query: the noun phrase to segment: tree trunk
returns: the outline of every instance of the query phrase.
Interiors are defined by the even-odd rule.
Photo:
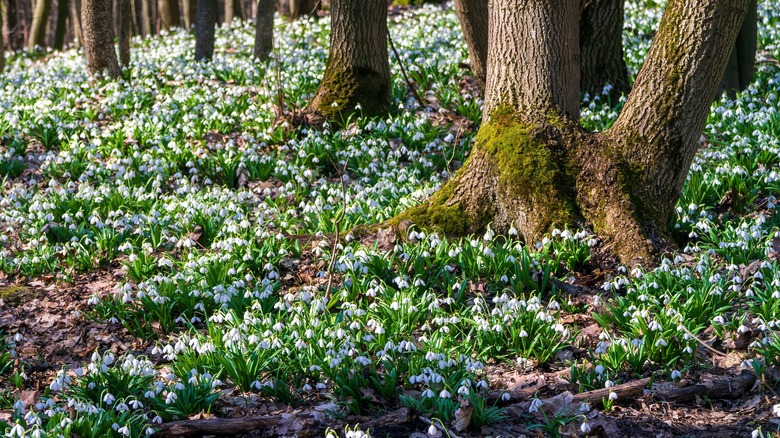
[[[152,34],[154,27],[152,24],[150,8],[151,10],[150,0],[141,0],[141,28],[144,36],[148,36]]]
[[[188,30],[192,28],[195,24],[197,19],[197,4],[196,0],[183,0],[183,12],[185,25]]]
[[[171,27],[180,27],[180,16],[178,0],[158,0],[158,13],[159,13],[161,29],[169,30]]]
[[[269,57],[273,49],[274,17],[275,8],[274,7],[274,0],[258,0],[257,4],[256,25],[256,30],[254,50],[254,58],[260,61],[266,61]]]
[[[732,50],[726,70],[718,92],[719,94],[725,91],[732,98],[736,97],[736,92],[745,90],[753,80],[756,53],[757,49],[757,1],[754,0],[749,7],[748,12],[742,24],[735,44]]]
[[[304,15],[310,15],[316,13],[320,3],[318,0],[279,0],[277,3],[277,7],[280,14],[291,19],[296,19]]]
[[[489,0],[488,67],[483,122],[468,160],[449,182],[425,203],[410,209],[385,223],[403,230],[411,222],[452,236],[480,232],[491,222],[494,230],[503,234],[514,228],[529,244],[537,241],[554,226],[587,225],[605,240],[606,246],[624,263],[648,262],[652,264],[665,241],[666,225],[688,171],[712,101],[750,0],[670,0],[656,37],[632,91],[615,125],[603,134],[584,133],[577,120],[579,80],[578,45],[579,4],[575,2],[529,2],[518,5],[514,0]]]
[[[385,0],[334,0],[331,4],[331,18],[330,51],[323,78],[314,97],[305,111],[310,122],[317,124],[322,118],[336,120],[338,115],[351,113],[359,103],[364,114],[380,114],[386,111],[389,105],[391,89],[387,45],[387,5]]]
[[[131,2],[132,0],[119,0],[119,21],[120,25],[119,44],[119,60],[122,67],[128,67],[130,63],[130,42],[132,35]]]
[[[624,17],[624,0],[583,0],[580,22],[580,74],[581,78],[580,91],[595,94],[600,94],[607,83],[612,85],[611,96],[616,97],[629,91],[628,71],[623,56],[623,43],[622,36]]]
[[[33,18],[27,45],[28,49],[32,49],[37,46],[42,47],[46,46],[46,27],[51,10],[52,0],[36,0],[33,12]]]
[[[5,67],[5,52],[4,35],[3,29],[0,29],[0,72],[1,74]],[[2,18],[2,14],[0,12],[0,18]]]
[[[229,23],[236,19],[240,20],[243,19],[241,7],[240,0],[224,0],[224,22]]]
[[[105,71],[110,78],[117,78],[121,72],[117,59],[114,44],[113,26],[111,0],[82,0],[82,9],[83,43],[87,61],[87,65],[90,75],[96,75]]]
[[[80,16],[80,5],[79,0],[69,0],[69,18],[72,25],[73,30],[74,46],[80,47],[83,40]]]
[[[206,60],[211,60],[213,55],[215,40],[215,27],[217,22],[218,10],[218,4],[217,0],[198,0],[196,34],[195,58],[197,61]]]
[[[67,20],[69,12],[69,0],[58,0],[57,7],[57,16],[53,48],[57,50],[63,50],[67,28]]]
[[[487,0],[455,0],[455,7],[467,47],[470,61],[470,67],[475,78],[483,89],[486,81],[486,72],[488,48],[488,4]]]

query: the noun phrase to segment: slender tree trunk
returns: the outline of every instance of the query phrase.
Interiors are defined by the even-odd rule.
[[[33,18],[28,40],[28,49],[32,49],[37,46],[42,47],[46,46],[46,27],[51,10],[52,2],[51,0],[36,0],[33,12]]]
[[[482,88],[484,88],[487,72],[486,74],[488,43],[488,4],[487,0],[455,0],[455,7],[467,47],[469,55],[471,69],[474,76]]]
[[[152,26],[151,15],[149,0],[141,0],[141,20],[140,18],[141,25],[141,29],[144,36],[148,36],[152,34],[153,24]]]
[[[296,19],[304,15],[310,15],[315,13],[319,7],[319,0],[279,0],[277,4],[278,10],[280,14],[291,19]]]
[[[121,72],[117,59],[114,43],[113,26],[111,0],[82,0],[83,43],[87,61],[87,65],[90,76],[105,72],[112,78],[117,78]]]
[[[551,227],[577,224],[591,227],[621,261],[652,263],[666,243],[666,226],[687,174],[710,107],[750,0],[669,0],[656,37],[619,118],[607,132],[594,134],[583,131],[577,122],[579,2],[524,2],[521,6],[512,0],[490,0],[487,82],[483,122],[467,162],[446,185],[425,202],[380,225],[404,229],[411,223],[452,235],[480,232],[490,223],[495,231],[505,233],[513,228],[529,243],[538,241]]]
[[[78,47],[83,40],[81,23],[80,16],[80,0],[69,0],[70,9],[69,14],[72,25],[74,37],[74,45]]]
[[[745,90],[753,80],[756,53],[757,49],[757,1],[754,0],[750,6],[741,27],[735,44],[732,49],[731,54],[718,94],[726,91],[732,98],[736,97],[736,92]]]
[[[0,72],[1,74],[5,67],[5,52],[4,35],[3,29],[0,29]],[[0,18],[2,18],[4,10],[0,10]],[[0,9],[4,9],[5,8],[0,8]]]
[[[364,114],[380,114],[386,111],[389,105],[391,89],[387,45],[387,6],[385,0],[334,0],[331,4],[331,20],[330,51],[323,78],[315,95],[307,108],[309,122],[317,123],[320,118],[335,119],[338,114],[353,112],[359,103]]]
[[[57,18],[55,32],[54,43],[53,47],[57,50],[63,50],[65,39],[67,28],[67,20],[69,12],[69,0],[58,0],[57,7]]]
[[[622,35],[624,18],[624,0],[583,0],[580,24],[580,63],[581,80],[580,91],[595,94],[600,94],[607,83],[612,85],[612,97],[618,97],[623,93],[627,94],[629,90],[628,71],[624,60]]]
[[[189,31],[195,25],[197,18],[197,4],[196,0],[183,0],[183,12],[185,25]]]
[[[195,59],[199,61],[204,60],[211,60],[213,55],[215,42],[215,27],[217,22],[218,10],[218,5],[217,0],[198,0],[198,5],[196,31]]]
[[[133,0],[119,0],[119,20],[120,24],[119,45],[119,59],[121,66],[128,67],[130,63],[130,42],[132,35],[131,2]]]
[[[240,0],[224,0],[224,22],[229,23],[236,19],[243,19],[241,7]]]
[[[269,57],[273,49],[274,19],[274,0],[258,0],[257,4],[256,25],[256,30],[254,50],[254,58],[260,61],[266,61]]]
[[[169,30],[171,27],[180,27],[180,17],[178,0],[158,0],[158,10],[160,19],[161,29]]]

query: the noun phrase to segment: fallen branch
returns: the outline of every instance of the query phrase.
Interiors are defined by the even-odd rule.
[[[654,393],[653,397],[658,400],[680,402],[695,401],[697,397],[706,397],[710,399],[738,399],[744,395],[752,389],[757,379],[755,374],[747,370],[744,370],[738,377],[717,379],[706,382],[685,387],[671,389]]]
[[[304,428],[311,428],[318,420],[315,416],[308,414],[283,414],[279,415],[270,415],[232,418],[217,418],[197,420],[186,420],[163,423],[152,437],[159,438],[171,438],[205,436],[209,435],[220,436],[235,436],[248,433],[253,431],[278,427],[285,423],[294,422]]]
[[[578,404],[585,402],[589,402],[592,406],[597,407],[603,406],[603,401],[608,398],[613,391],[617,396],[617,401],[633,399],[642,395],[646,386],[650,382],[650,378],[641,379],[622,384],[616,385],[609,388],[603,388],[576,394],[575,394],[572,402]]]

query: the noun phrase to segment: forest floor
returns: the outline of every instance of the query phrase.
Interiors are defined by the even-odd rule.
[[[769,437],[780,431],[780,265],[780,217],[774,209],[780,189],[780,2],[761,2],[756,82],[735,99],[720,98],[714,107],[671,226],[681,249],[653,269],[623,267],[604,257],[604,243],[587,230],[557,230],[541,242],[527,243],[486,230],[484,234],[455,240],[413,229],[403,241],[387,235],[370,242],[334,237],[339,230],[382,221],[425,199],[465,162],[481,118],[481,100],[464,65],[467,57],[455,14],[450,4],[395,10],[389,28],[404,65],[427,106],[419,107],[392,56],[393,109],[386,118],[355,117],[321,130],[291,130],[276,123],[274,102],[281,91],[288,110],[301,109],[315,90],[327,57],[328,20],[322,17],[276,22],[278,52],[268,65],[252,62],[253,27],[243,21],[219,28],[215,60],[200,64],[192,60],[193,35],[183,30],[133,41],[133,62],[121,82],[88,79],[81,51],[14,54],[0,80],[0,397],[0,433],[33,436],[369,436],[413,437],[434,436]],[[637,73],[661,15],[661,6],[628,1],[624,40],[630,72]],[[604,94],[583,97],[581,125],[588,130],[609,128],[623,105]]]

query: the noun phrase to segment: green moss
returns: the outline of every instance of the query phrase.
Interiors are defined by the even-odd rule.
[[[426,202],[411,208],[389,221],[388,225],[397,226],[405,221],[409,221],[420,228],[440,232],[449,236],[465,235],[475,225],[480,228],[479,224],[474,223],[473,219],[469,217],[459,203],[447,205],[453,195],[459,180],[459,173],[438,191]]]
[[[30,288],[23,286],[11,285],[9,286],[4,286],[0,287],[0,299],[3,300],[4,304],[11,307],[16,307],[33,298],[34,298],[35,294]]]
[[[541,131],[534,125],[519,120],[511,107],[504,106],[498,108],[491,113],[490,120],[480,128],[475,145],[491,157],[499,170],[499,190],[514,194],[516,198],[529,200],[533,207],[533,214],[537,216],[536,227],[540,234],[555,226],[571,224],[577,215],[574,199],[573,166],[566,154],[562,139],[555,139],[546,131]],[[548,114],[545,121],[551,126],[565,128],[567,122],[560,116]]]
[[[362,108],[362,112],[367,115],[376,115],[384,113],[388,109],[390,98],[390,90],[389,77],[385,78],[382,74],[367,68],[340,69],[329,64],[325,71],[322,82],[319,87],[315,103],[317,111],[329,120],[340,121],[343,116],[353,112],[359,103]]]

